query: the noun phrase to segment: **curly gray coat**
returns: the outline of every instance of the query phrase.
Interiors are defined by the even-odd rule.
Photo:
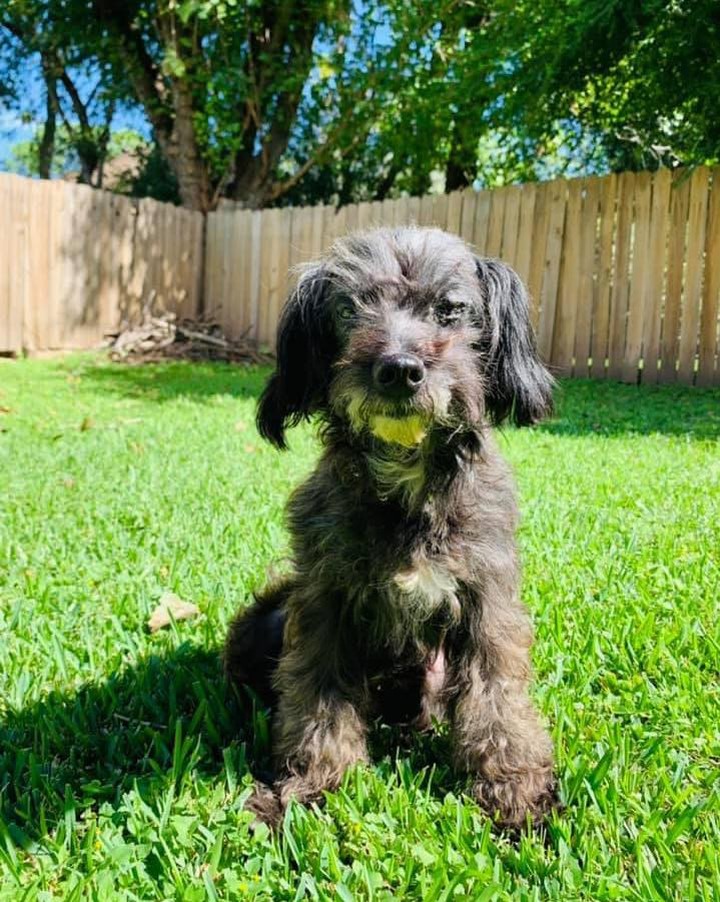
[[[529,699],[531,622],[520,600],[515,534],[517,513],[513,480],[494,444],[489,427],[511,417],[517,424],[531,424],[550,411],[552,380],[537,356],[523,284],[510,268],[498,260],[478,259],[460,239],[435,229],[404,228],[355,234],[338,241],[321,261],[306,268],[278,324],[278,364],[259,402],[259,432],[283,449],[286,427],[316,413],[322,421],[323,453],[313,474],[292,496],[288,509],[294,571],[240,612],[230,628],[225,654],[226,673],[274,703],[273,750],[277,778],[273,787],[259,787],[251,804],[262,819],[275,822],[291,797],[306,803],[337,787],[347,767],[367,760],[367,725],[376,715],[426,728],[434,718],[450,720],[455,767],[473,776],[473,796],[504,825],[516,826],[542,816],[554,802],[551,744]]]

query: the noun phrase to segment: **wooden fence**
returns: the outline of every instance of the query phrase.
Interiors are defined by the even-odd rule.
[[[720,292],[720,169],[700,168],[691,172],[626,173],[606,176],[352,205],[251,211],[227,207],[207,215],[204,244],[202,216],[148,200],[137,202],[62,183],[31,182],[11,176],[0,176],[0,234],[10,237],[0,242],[0,349],[88,346],[153,300],[189,316],[204,308],[233,337],[245,334],[272,347],[278,316],[288,291],[291,267],[320,255],[339,234],[375,225],[436,225],[463,236],[481,255],[502,257],[516,268],[529,286],[541,353],[557,373],[632,381],[720,384],[719,296]]]
[[[204,216],[170,205],[147,200],[138,201],[60,181],[38,181],[0,173],[0,352],[39,351],[97,346],[105,334],[138,317],[144,306],[177,310],[181,314],[194,315],[201,300]]]
[[[499,256],[514,266],[529,286],[533,302],[533,319],[542,355],[559,374],[651,382],[720,383],[718,324],[720,284],[720,169],[698,168],[690,174],[665,170],[531,184],[478,192],[471,190],[449,194],[351,205],[336,210],[331,206],[258,211],[221,209],[208,216],[206,252],[205,305],[231,335],[246,333],[272,347],[277,319],[288,289],[287,268],[319,255],[339,234],[373,225],[432,224],[461,235],[484,256]]]

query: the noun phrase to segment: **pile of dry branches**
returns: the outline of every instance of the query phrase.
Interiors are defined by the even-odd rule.
[[[184,319],[178,322],[175,313],[165,313],[158,315],[147,314],[140,325],[126,328],[108,336],[108,344],[111,360],[137,363],[170,359],[181,359],[198,361],[207,360],[241,363],[268,363],[271,359],[270,355],[259,350],[254,342],[244,337],[235,340],[226,338],[218,325],[210,321]]]

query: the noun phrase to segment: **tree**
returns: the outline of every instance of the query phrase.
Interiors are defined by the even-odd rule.
[[[13,73],[12,55],[38,66],[45,84],[42,139],[38,146],[39,168],[46,174],[60,128],[73,139],[84,179],[97,185],[107,151],[113,110],[124,104],[144,111],[155,143],[149,179],[138,181],[138,191],[163,181],[162,191],[195,209],[209,210],[224,196],[250,207],[292,203],[345,202],[438,190],[637,167],[715,162],[720,158],[720,119],[714,109],[720,83],[720,11],[715,0],[440,0],[237,0],[9,0],[1,14],[0,67],[7,97],[22,94]]]
[[[3,64],[3,71],[17,73],[30,66],[35,58],[39,61],[39,72],[45,87],[44,120],[35,144],[37,173],[44,178],[49,178],[59,136],[66,152],[69,148],[76,157],[79,167],[79,181],[98,187],[102,185],[102,169],[107,153],[111,122],[122,90],[122,75],[116,71],[109,70],[78,46],[76,35],[89,29],[87,21],[74,32],[69,23],[62,24],[59,5],[38,0],[11,0],[0,14],[0,60]],[[6,101],[27,113],[29,88],[16,73],[6,84]]]
[[[651,168],[660,165],[711,163],[720,160],[720,120],[715,109],[720,83],[720,8],[715,0],[592,0],[581,3],[559,0],[497,0],[482,32],[474,34],[463,60],[463,96],[479,96],[491,86],[492,96],[481,132],[512,134],[522,157],[530,161],[554,151],[564,156],[566,166],[593,169]]]
[[[184,204],[208,210],[221,194],[252,207],[278,202],[314,168],[330,162],[337,166],[367,140],[385,108],[402,90],[402,83],[419,64],[428,34],[453,0],[444,0],[436,6],[370,0],[358,10],[347,0],[265,0],[261,3],[224,0],[93,0],[93,10],[103,32],[91,52],[127,73],[134,99],[142,105],[162,151],[176,177]]]

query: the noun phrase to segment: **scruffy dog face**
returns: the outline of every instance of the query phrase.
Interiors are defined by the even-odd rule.
[[[536,357],[523,286],[513,271],[500,261],[478,259],[460,239],[438,230],[409,228],[394,230],[380,229],[350,236],[336,242],[324,260],[304,272],[284,311],[278,333],[278,367],[261,400],[258,421],[262,435],[284,448],[284,428],[315,412],[344,425],[350,440],[380,442],[399,449],[416,447],[432,431],[474,435],[486,416],[496,423],[511,414],[518,424],[532,423],[549,410],[551,379]]]

